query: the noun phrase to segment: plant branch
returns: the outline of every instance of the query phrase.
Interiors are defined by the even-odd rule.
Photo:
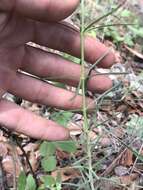
[[[84,33],[85,32],[95,24],[104,19],[105,18],[106,18],[111,15],[115,12],[120,8],[122,7],[122,5],[127,1],[125,0],[115,8],[113,9],[109,12],[108,12],[102,16],[93,21],[85,27]]]

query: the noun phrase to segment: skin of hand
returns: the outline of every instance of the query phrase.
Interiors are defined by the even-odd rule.
[[[60,82],[73,86],[77,86],[80,79],[80,65],[75,64],[65,59],[58,55],[44,51],[39,48],[35,48],[26,44],[29,42],[33,42],[46,47],[64,52],[77,57],[80,57],[80,33],[68,24],[61,21],[70,15],[76,8],[79,4],[79,0],[66,0],[62,1],[46,0],[1,0],[0,3],[0,95],[1,99],[0,104],[0,124],[5,126],[9,129],[29,136],[34,138],[48,140],[63,140],[69,138],[69,131],[63,127],[52,121],[43,118],[3,98],[2,95],[7,92],[32,102],[50,106],[64,110],[79,109],[82,107],[82,97],[78,95],[73,99],[74,93],[51,85],[43,82],[37,79],[23,73],[25,72],[40,77],[48,77]],[[85,39],[85,60],[88,62],[93,63],[108,50],[106,47],[97,40],[87,36]],[[112,87],[112,81],[107,76],[97,75],[93,72],[93,77],[88,80],[88,90],[101,93]],[[105,68],[110,67],[114,62],[114,57],[113,53],[109,53],[102,61],[99,66]],[[92,100],[87,97],[87,104],[92,105]]]

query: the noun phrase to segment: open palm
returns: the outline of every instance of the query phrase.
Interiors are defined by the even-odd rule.
[[[28,42],[33,42],[46,47],[67,53],[80,58],[80,37],[79,32],[68,24],[61,21],[72,13],[78,5],[79,1],[75,0],[56,1],[52,0],[1,0],[0,3],[0,79],[0,96],[7,92],[20,97],[29,101],[42,104],[47,105],[61,109],[79,109],[82,105],[82,96],[77,96],[72,100],[73,93],[69,91],[56,87],[24,74],[20,70],[39,77],[48,77],[72,86],[77,86],[80,78],[80,66],[62,58],[58,55],[41,50],[27,45]],[[51,140],[61,140],[66,139],[70,136],[68,130],[52,121],[47,120],[28,111],[20,107],[13,103],[1,98],[0,105],[0,123],[10,129],[30,136],[36,138]],[[98,41],[90,37],[85,37],[85,57],[86,61],[93,63],[108,50]],[[112,82],[108,77],[99,75],[91,78],[88,82],[88,89],[92,91],[103,92],[112,86]],[[114,55],[110,52],[102,61],[100,64],[101,67],[110,67],[114,61]],[[91,102],[93,100],[87,99],[87,102]]]

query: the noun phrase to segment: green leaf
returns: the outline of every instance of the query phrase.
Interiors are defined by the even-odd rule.
[[[40,148],[40,153],[43,157],[46,156],[51,156],[55,153],[56,149],[55,145],[53,144],[55,143],[49,142],[44,141],[41,145]]]
[[[38,187],[38,190],[45,190],[45,186],[44,188],[43,185],[40,187]]]
[[[22,171],[19,176],[18,179],[18,185],[17,183],[18,187],[18,190],[25,190],[26,184],[26,176],[24,172]]]
[[[80,64],[80,59],[78,58],[65,53],[63,55],[64,58],[75,63]]]
[[[129,121],[126,123],[127,129],[128,134],[134,136],[136,136],[141,139],[143,138],[143,117],[141,116],[139,116],[135,114],[134,114],[130,116],[130,121]]]
[[[30,173],[27,178],[26,186],[26,190],[36,190],[36,184],[34,179],[32,175]]]
[[[131,36],[127,34],[126,36],[125,34],[124,41],[128,46],[133,46],[134,45],[134,41],[133,43]]]
[[[66,85],[62,83],[58,82],[53,82],[53,84],[57,87],[61,88],[66,89]]]
[[[68,123],[73,115],[73,113],[72,112],[62,111],[61,112],[57,112],[52,115],[51,118],[59,124],[65,127],[66,127]]]
[[[43,177],[44,183],[45,188],[54,186],[56,183],[55,179],[51,176],[49,175]]]
[[[131,12],[128,10],[126,9],[122,11],[121,14],[122,17],[127,17],[131,16]]]
[[[62,179],[61,174],[60,172],[57,172],[56,181],[57,184],[61,184],[62,183]]]
[[[47,158],[46,157],[41,160],[41,164],[43,169],[45,170],[43,171],[49,172],[55,170],[57,162],[55,157],[53,156],[51,156]]]
[[[138,35],[141,37],[143,37],[143,27],[141,27],[140,29],[139,27],[139,31]]]
[[[64,141],[56,143],[57,148],[63,149],[62,150],[67,152],[72,153],[76,152],[77,148],[75,142],[73,141]]]

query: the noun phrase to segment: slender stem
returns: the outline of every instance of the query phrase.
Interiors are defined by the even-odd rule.
[[[87,118],[86,105],[85,87],[85,78],[86,80],[85,73],[85,64],[84,49],[84,23],[85,25],[84,14],[85,10],[84,9],[84,0],[82,0],[81,3],[81,12],[82,10],[81,17],[81,34],[80,32],[81,38],[81,79],[82,85],[81,83],[82,88],[83,102],[83,108],[84,124],[84,129],[87,133],[88,131],[88,122]]]
[[[122,5],[127,1],[125,0],[115,8],[111,10],[111,11],[106,13],[102,16],[96,19],[89,24],[85,27],[85,31],[86,31],[90,28],[95,24],[104,19],[105,18],[106,18],[111,15],[115,12],[120,8],[122,7]]]
[[[137,156],[131,169],[130,173],[132,173],[136,164],[138,160],[138,156]],[[139,153],[140,155],[143,148],[143,144],[142,144],[139,151]]]
[[[81,81],[83,100],[83,108],[82,108],[84,119],[83,130],[84,128],[84,134],[86,145],[86,150],[88,158],[88,167],[89,181],[91,189],[92,190],[94,190],[94,182],[93,175],[92,170],[93,172],[92,166],[92,162],[91,147],[89,133],[89,128],[87,116],[87,112],[86,97],[85,95],[86,91],[86,83],[85,68],[85,64],[84,47],[84,43],[85,25],[85,21],[84,17],[85,9],[85,0],[81,0],[81,26],[80,30],[81,42]]]
[[[36,185],[36,190],[38,189],[38,180],[36,175],[34,171],[33,170],[32,166],[26,153],[24,149],[19,142],[17,138],[15,138],[15,141],[18,146],[22,152],[24,156],[29,167],[31,173],[35,181]]]
[[[129,26],[136,25],[138,24],[124,23],[120,23],[122,24],[119,23],[117,24],[111,24],[101,25],[94,27],[90,28],[85,32],[88,32],[94,30],[105,28],[116,26],[127,26],[131,25]]]

